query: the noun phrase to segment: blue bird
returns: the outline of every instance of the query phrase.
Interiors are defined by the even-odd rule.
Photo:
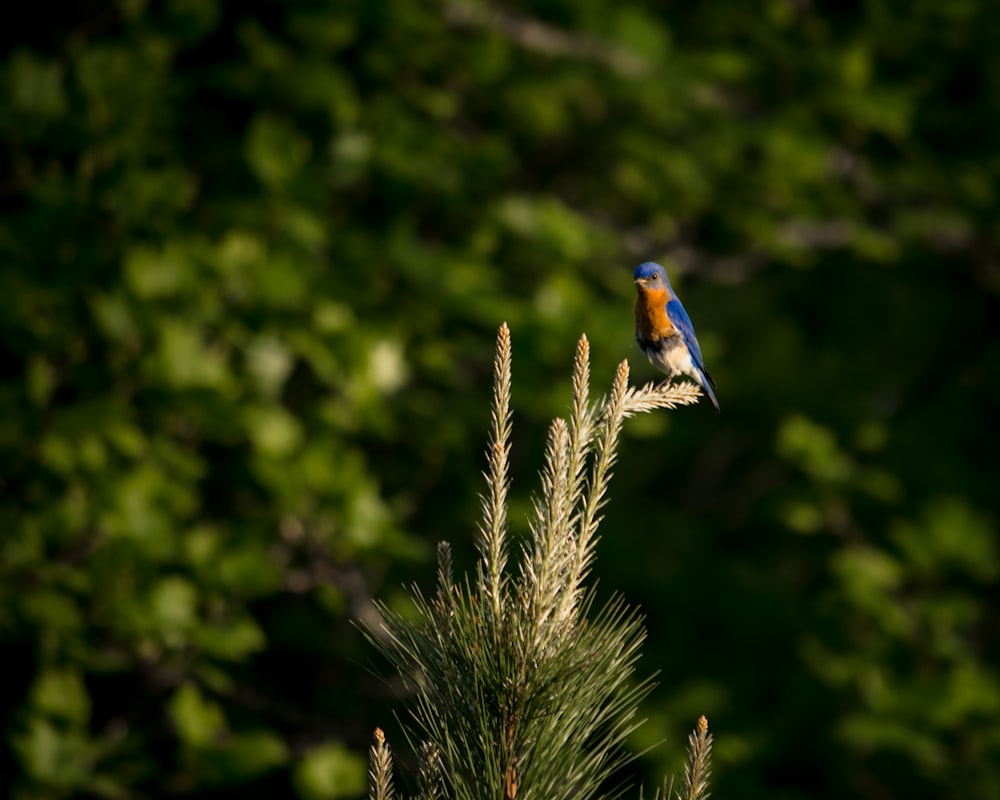
[[[708,396],[718,413],[721,409],[712,388],[716,384],[705,367],[700,349],[691,320],[672,288],[663,266],[653,262],[646,262],[638,266],[633,274],[638,293],[635,309],[636,339],[641,350],[655,366],[667,373],[668,381],[679,374],[690,375]]]

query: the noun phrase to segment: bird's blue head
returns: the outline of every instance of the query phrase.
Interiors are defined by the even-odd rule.
[[[663,267],[657,263],[653,262],[646,262],[639,265],[634,272],[634,282],[638,287],[653,291],[663,289],[670,290],[670,282]]]

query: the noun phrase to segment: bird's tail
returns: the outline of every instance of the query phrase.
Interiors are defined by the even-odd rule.
[[[711,401],[715,409],[716,413],[721,413],[720,405],[712,388],[714,381],[705,372],[700,375],[701,378],[700,383],[702,388]]]

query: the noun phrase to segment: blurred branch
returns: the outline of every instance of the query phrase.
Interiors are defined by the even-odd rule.
[[[497,4],[481,4],[460,0],[445,0],[442,4],[444,20],[454,26],[486,29],[499,34],[522,48],[553,56],[568,56],[601,63],[619,73],[631,76],[638,76],[649,72],[650,66],[646,60],[634,53],[606,40],[557,27]]]

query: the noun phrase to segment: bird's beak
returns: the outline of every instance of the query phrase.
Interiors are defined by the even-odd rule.
[[[643,286],[646,284],[647,280],[646,278],[638,278],[634,280],[634,284],[638,286]]]

